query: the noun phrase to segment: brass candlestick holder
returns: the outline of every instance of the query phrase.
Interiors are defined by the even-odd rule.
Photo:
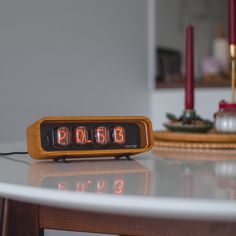
[[[220,101],[219,106],[219,110],[218,112],[214,114],[215,118],[215,128],[217,132],[224,133],[236,133],[236,111],[235,92],[236,72],[236,44],[230,44],[230,50],[231,70],[231,102],[229,103],[224,101]]]
[[[235,103],[235,89],[236,73],[236,44],[230,44],[230,52],[231,68],[231,92],[232,90],[231,101],[233,103]]]

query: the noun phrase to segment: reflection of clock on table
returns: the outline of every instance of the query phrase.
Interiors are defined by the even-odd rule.
[[[215,164],[214,171],[216,177],[217,183],[218,188],[219,188],[225,192],[227,198],[232,199],[230,200],[235,200],[236,196],[236,164],[232,161],[228,161],[230,162],[219,162]]]
[[[36,186],[40,186],[48,188],[55,188],[62,191],[90,192],[103,193],[110,193],[118,195],[127,194],[149,194],[152,180],[152,175],[150,171],[135,161],[123,161],[103,160],[93,160],[89,161],[73,161],[69,162],[64,165],[60,163],[46,162],[38,162],[31,164],[28,174],[28,181],[30,185]]]
[[[115,156],[132,155],[144,152],[150,150],[153,144],[153,139],[152,126],[150,120],[145,117],[46,117],[32,124],[27,130],[27,137],[28,151],[30,156],[36,159],[47,159],[61,157],[71,158],[72,157],[87,157],[110,156]]]

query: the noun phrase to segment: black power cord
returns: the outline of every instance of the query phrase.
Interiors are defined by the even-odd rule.
[[[2,158],[12,161],[22,163],[27,165],[30,166],[30,163],[28,162],[27,161],[14,159],[10,157],[7,156],[12,155],[25,155],[29,153],[27,152],[22,152],[14,151],[16,152],[12,152],[0,153],[0,156],[3,156],[0,158]]]
[[[15,155],[22,154],[24,155],[29,153],[27,152],[7,152],[5,153],[0,153],[0,156]]]

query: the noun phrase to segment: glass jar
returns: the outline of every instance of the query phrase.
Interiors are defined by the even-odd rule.
[[[225,133],[236,133],[236,103],[226,103],[225,101],[221,101],[219,104],[219,111],[215,113],[214,118],[215,116],[215,123],[214,121],[216,131],[218,132]]]

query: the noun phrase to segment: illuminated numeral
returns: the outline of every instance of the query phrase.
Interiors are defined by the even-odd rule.
[[[108,128],[107,128],[103,126],[99,126],[101,127],[97,127],[95,130],[95,139],[96,143],[101,145],[105,145],[110,142],[109,132]]]
[[[68,146],[70,143],[70,132],[68,128],[66,127],[61,127],[57,129],[56,132],[56,144],[62,146]]]
[[[99,180],[97,183],[97,193],[102,193],[106,191],[106,182],[103,180]]]
[[[114,193],[117,194],[123,194],[124,193],[124,189],[125,185],[124,180],[120,179],[116,179],[118,180],[115,180],[114,185]]]
[[[125,143],[126,139],[125,130],[123,127],[114,127],[112,130],[113,143],[120,144],[121,144]]]
[[[84,126],[79,126],[81,127],[77,127],[75,131],[75,138],[76,144],[85,144],[89,142],[88,137],[88,132],[86,127]]]
[[[57,182],[57,186],[58,190],[65,191],[69,190],[68,189],[67,185],[68,184],[64,183],[59,182],[58,184]]]

